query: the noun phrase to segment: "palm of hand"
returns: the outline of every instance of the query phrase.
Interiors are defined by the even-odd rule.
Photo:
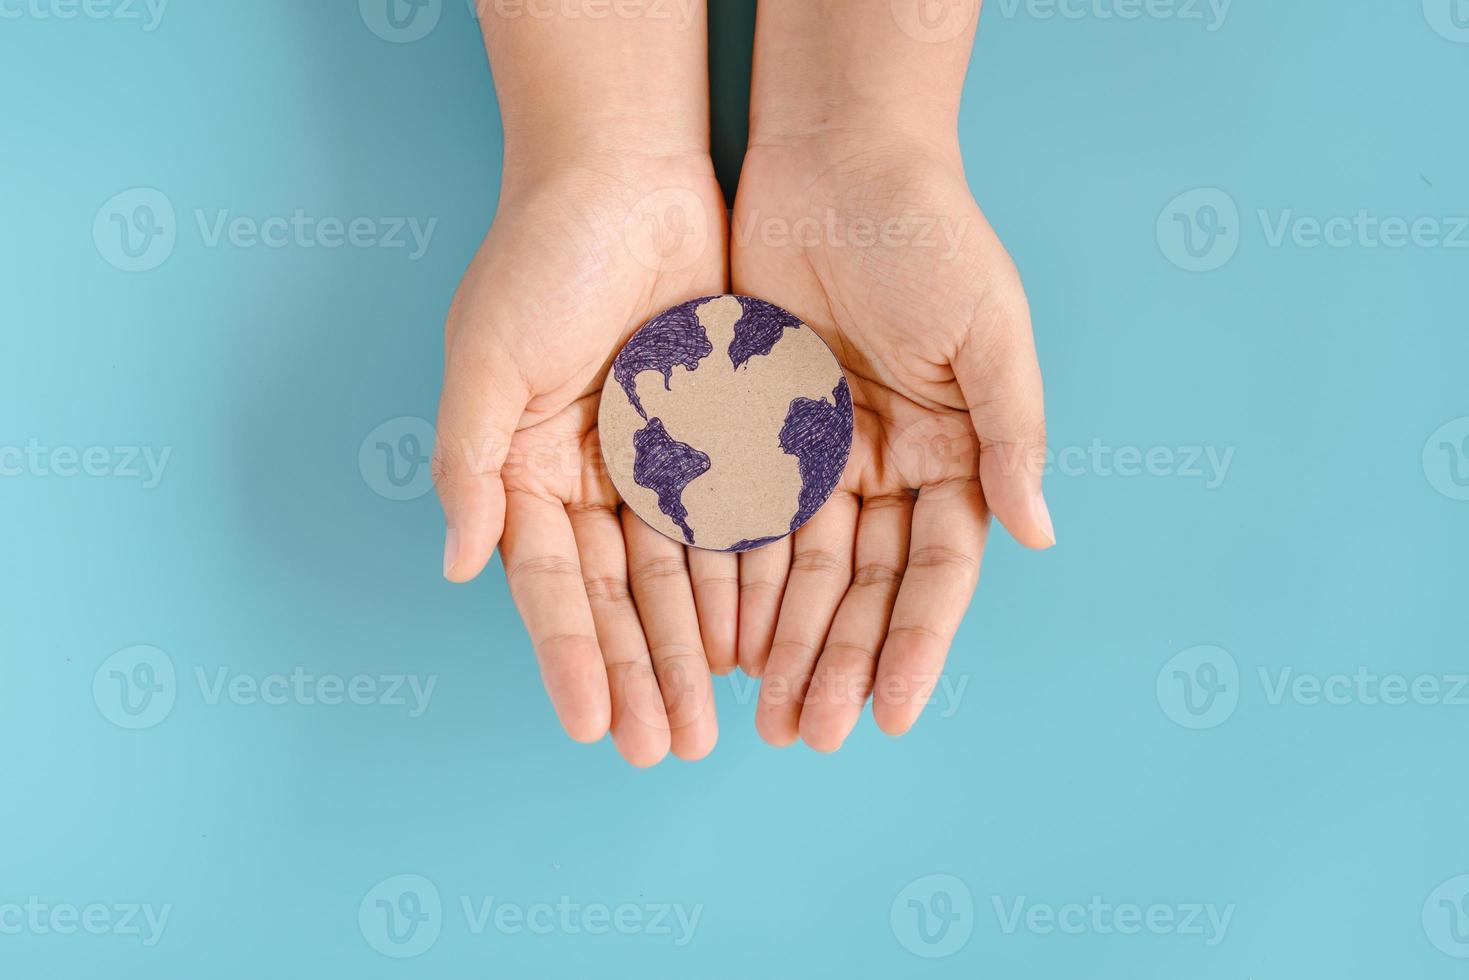
[[[502,203],[500,214],[459,290],[448,319],[446,385],[439,426],[440,489],[448,512],[491,514],[490,525],[473,544],[479,567],[455,569],[455,578],[476,575],[498,538],[511,589],[537,651],[547,689],[566,729],[577,740],[594,741],[610,729],[621,753],[638,765],[652,764],[670,749],[688,758],[706,754],[717,735],[686,551],[618,511],[619,499],[601,464],[596,427],[598,394],[609,362],[629,334],[652,315],[693,295],[722,292],[725,278],[724,238],[716,187],[706,162],[703,166],[657,166],[631,176],[581,172]],[[503,537],[493,519],[503,512]]]
[[[577,174],[504,206],[462,283],[447,320],[446,343],[448,364],[484,378],[497,377],[500,393],[523,404],[508,440],[486,440],[473,424],[460,427],[452,415],[440,420],[440,441],[460,446],[468,464],[500,468],[506,492],[530,494],[571,507],[614,507],[619,499],[601,467],[596,434],[597,397],[610,360],[638,325],[695,289],[717,289],[724,279],[722,237],[706,234],[694,241],[682,229],[657,226],[664,216],[647,213],[645,202],[657,198],[661,181],[688,188],[691,193],[717,193],[710,179],[680,171],[619,180],[600,174]]]
[[[733,268],[737,287],[763,291],[803,312],[843,362],[866,421],[857,434],[865,466],[849,473],[853,492],[869,494],[916,488],[946,480],[978,477],[978,454],[958,445],[976,438],[955,365],[964,357],[986,360],[1008,338],[975,328],[1010,315],[1025,303],[1012,262],[976,205],[962,176],[954,167],[904,152],[885,156],[880,152],[827,161],[815,168],[786,159],[793,151],[773,149],[751,154],[734,218]],[[947,439],[957,445],[919,458]]]
[[[642,766],[670,751],[689,759],[707,754],[717,736],[708,674],[741,665],[764,681],[756,726],[769,741],[835,749],[849,733],[871,692],[881,727],[904,732],[923,708],[977,580],[990,506],[1026,544],[1050,543],[1034,518],[1040,480],[999,470],[995,447],[1040,445],[1039,382],[1022,291],[1008,259],[970,198],[959,168],[910,153],[840,155],[756,148],[746,160],[732,248],[734,288],[787,306],[827,340],[849,373],[857,417],[852,459],[833,499],[792,538],[739,557],[682,548],[627,513],[601,466],[596,424],[598,392],[612,356],[637,326],[669,305],[726,290],[723,210],[708,161],[654,161],[615,175],[582,168],[508,196],[450,311],[436,468],[449,526],[445,573],[458,581],[475,577],[499,542],[513,594],[533,640],[552,701],[572,737],[591,742],[610,729],[621,754]]]
[[[849,376],[857,416],[852,458],[833,502],[796,535],[790,575],[768,653],[741,645],[742,665],[765,676],[757,722],[766,739],[784,745],[799,736],[819,749],[834,750],[852,729],[870,692],[879,724],[891,733],[906,731],[923,708],[976,582],[989,517],[980,488],[981,447],[956,367],[992,358],[1008,332],[988,336],[980,327],[1006,317],[1023,297],[1009,259],[969,194],[960,170],[909,154],[823,155],[814,165],[805,150],[754,148],[747,158],[733,221],[732,265],[735,290],[761,296],[792,310],[828,341]]]

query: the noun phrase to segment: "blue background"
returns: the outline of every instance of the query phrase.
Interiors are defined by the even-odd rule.
[[[172,3],[155,31],[121,18],[1,18],[0,447],[172,447],[162,480],[61,474],[27,462],[0,478],[5,560],[0,566],[0,929],[7,903],[172,905],[162,940],[147,948],[138,936],[0,932],[0,974],[9,977],[886,976],[1208,978],[1463,976],[1469,940],[1429,894],[1465,894],[1468,705],[1272,702],[1258,674],[1465,673],[1466,456],[1439,447],[1469,433],[1469,249],[1272,246],[1257,212],[1414,218],[1469,215],[1469,132],[1462,123],[1469,45],[1417,3],[1236,2],[1223,25],[1160,16],[1047,18],[991,0],[966,88],[962,132],[975,193],[1023,269],[1034,310],[1054,446],[1234,451],[1218,486],[1181,464],[1130,478],[1101,463],[1059,466],[1048,483],[1061,547],[1032,556],[998,532],[948,672],[963,698],[891,741],[866,718],[839,755],[767,748],[754,734],[751,683],[719,680],[721,743],[708,761],[633,771],[609,745],[575,746],[558,728],[498,567],[467,589],[440,581],[441,516],[431,493],[396,502],[358,452],[369,432],[402,417],[433,418],[441,369],[441,323],[453,288],[493,214],[501,154],[493,90],[467,5],[447,0],[435,30],[411,44],[384,41],[351,3]],[[416,263],[401,249],[206,246],[194,214],[268,215],[437,217],[430,250]],[[703,906],[694,936],[471,931],[460,897],[501,902]],[[429,708],[209,700],[195,677],[229,673],[437,677]],[[1234,906],[1225,935],[1002,929],[1002,916],[1022,895],[1027,902]],[[121,272],[91,232],[104,201],[136,187],[157,188],[177,210],[177,245],[156,270]],[[357,912],[377,883],[403,873],[428,878],[443,901],[437,941],[412,961],[381,956]],[[173,708],[152,728],[120,728],[103,661],[138,643],[159,648],[176,670]],[[1165,229],[1208,216],[1169,205],[1194,188],[1219,188],[1241,215],[1217,236],[1219,269],[1186,272]],[[1213,715],[1191,715],[1189,683],[1215,680]],[[958,910],[934,944],[907,900],[929,914]]]

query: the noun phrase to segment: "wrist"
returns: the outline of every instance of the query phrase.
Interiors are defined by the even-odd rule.
[[[958,151],[957,110],[942,106],[922,107],[885,98],[873,99],[846,93],[815,97],[807,96],[802,100],[774,98],[751,106],[750,146],[835,147],[853,143],[906,144],[945,154]]]
[[[927,144],[955,142],[959,106],[973,38],[972,17],[964,18],[961,32],[942,43],[925,43],[904,27],[909,7],[927,0],[809,0],[798,3],[762,4],[759,13],[751,97],[752,143],[776,143],[855,132],[877,135],[889,134]]]
[[[785,117],[753,130],[747,152],[747,169],[774,168],[814,178],[839,173],[859,174],[869,169],[964,173],[964,163],[956,127],[924,126],[910,120],[899,125],[877,113],[849,112],[802,120]]]
[[[562,194],[569,188],[595,188],[604,196],[615,189],[617,198],[644,194],[671,187],[697,189],[715,181],[713,164],[707,148],[677,143],[635,145],[614,137],[549,140],[543,135],[529,141],[506,141],[501,188],[501,200],[534,196],[548,188]]]
[[[546,93],[531,106],[501,102],[505,160],[552,160],[568,156],[589,157],[599,154],[616,157],[631,155],[683,157],[709,153],[709,124],[706,105],[696,104],[683,105],[664,97],[615,97],[610,92],[595,100],[570,99],[563,93]]]
[[[507,168],[532,173],[538,168],[556,168],[569,161],[606,157],[609,169],[628,156],[682,158],[708,153],[707,50],[703,0],[682,3],[676,18],[669,5],[643,0],[633,3],[568,5],[541,0],[478,0],[501,115]]]

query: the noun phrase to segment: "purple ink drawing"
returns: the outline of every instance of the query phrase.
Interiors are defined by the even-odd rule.
[[[743,312],[734,329],[735,334],[728,351],[733,367],[737,370],[752,357],[769,355],[787,329],[799,329],[802,325],[801,321],[792,314],[772,304],[755,298],[738,297]]]
[[[694,543],[694,533],[686,521],[687,510],[682,501],[683,490],[692,482],[710,469],[712,462],[708,455],[669,436],[661,420],[656,417],[634,435],[634,479],[637,484],[657,493],[659,509],[680,527],[687,543]]]
[[[854,433],[854,399],[839,363],[817,333],[793,314],[761,299],[739,296],[710,296],[684,303],[649,320],[614,358],[599,410],[599,436],[609,476],[628,506],[659,532],[690,546],[733,553],[746,552],[782,539],[807,522],[832,495],[847,464]],[[663,391],[646,405],[638,398],[638,378],[651,370],[663,377]],[[729,357],[709,357],[718,345]]]
[[[847,382],[844,377],[833,392],[832,401],[799,398],[792,402],[780,436],[781,449],[798,459],[802,485],[797,510],[789,526],[792,533],[808,520],[831,495],[845,467],[849,455],[854,423],[853,405]]]
[[[636,376],[644,371],[657,370],[663,377],[666,391],[670,384],[674,366],[682,366],[691,371],[696,370],[701,360],[712,352],[713,347],[697,315],[700,300],[670,309],[647,323],[632,336],[613,362],[612,373],[640,415],[646,419],[647,415],[636,392]]]

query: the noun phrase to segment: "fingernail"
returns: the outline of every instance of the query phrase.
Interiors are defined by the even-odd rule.
[[[443,572],[445,579],[449,578],[457,559],[459,535],[457,529],[450,527],[446,529],[443,563]]]
[[[1034,507],[1037,520],[1043,533],[1052,545],[1056,545],[1056,537],[1052,519],[1043,494],[1037,493],[1034,499]]]

